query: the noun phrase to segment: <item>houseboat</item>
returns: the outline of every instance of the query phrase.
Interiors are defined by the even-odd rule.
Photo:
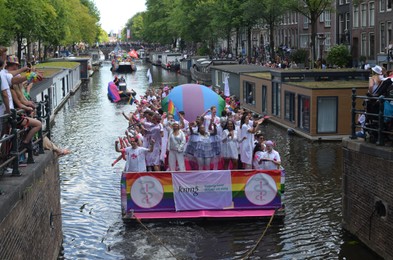
[[[137,53],[139,57],[139,59],[144,60],[146,60],[147,56],[145,51],[144,49],[141,49],[137,50]]]
[[[215,220],[222,219],[240,219],[259,218],[284,217],[285,213],[283,209],[283,198],[285,178],[285,170],[218,170],[214,171],[160,172],[123,172],[121,179],[121,197],[122,217],[124,221],[144,221],[192,220],[211,219]]]
[[[191,75],[192,80],[199,82],[203,84],[208,85],[212,84],[212,77],[211,68],[212,66],[225,65],[235,65],[239,63],[235,60],[213,60],[206,58],[199,58],[201,59],[197,59],[190,69]]]
[[[181,53],[177,53],[165,52],[162,55],[162,61],[161,66],[165,69],[175,71],[179,71],[180,69],[180,60],[182,59],[182,55]]]
[[[161,66],[162,60],[162,52],[150,52],[149,55],[149,60],[153,65],[157,66]]]
[[[367,93],[369,72],[364,70],[345,69],[311,70],[283,70],[275,69],[268,72],[246,73],[240,75],[240,98],[242,106],[257,113],[270,116],[269,121],[280,125],[294,132],[311,140],[340,140],[344,137],[350,135],[351,123],[351,101],[352,89],[356,88],[358,93],[365,95]],[[361,110],[361,104],[357,104],[357,108]]]

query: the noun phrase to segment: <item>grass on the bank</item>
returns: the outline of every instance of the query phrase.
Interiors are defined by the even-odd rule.
[[[80,64],[79,62],[61,61],[62,62],[55,61],[57,62],[47,62],[38,64],[34,67],[39,68],[63,68],[72,69],[77,67],[81,65]]]
[[[306,88],[317,89],[335,89],[356,88],[367,88],[368,86],[368,81],[362,80],[338,80],[336,81],[312,81],[292,82],[285,82],[285,84],[295,85],[298,86]]]

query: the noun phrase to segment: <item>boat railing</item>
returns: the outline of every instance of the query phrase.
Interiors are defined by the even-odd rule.
[[[0,117],[1,123],[2,136],[0,138],[0,175],[2,175],[7,167],[12,168],[12,176],[19,176],[20,174],[19,168],[20,160],[19,161],[21,155],[27,152],[28,153],[27,164],[34,163],[33,155],[33,151],[25,149],[19,150],[19,145],[23,139],[23,137],[30,129],[23,127],[21,128],[17,123],[25,112],[24,110],[18,110],[12,109],[11,112]],[[51,113],[49,96],[45,95],[44,101],[38,102],[36,104],[36,119],[42,122],[42,127],[38,133],[38,137],[33,142],[33,146],[38,146],[38,154],[44,154],[43,140],[45,136],[49,138],[51,134],[50,127],[50,119]]]
[[[377,97],[367,96],[361,96],[356,94],[356,88],[352,88],[352,98],[351,121],[351,139],[357,139],[357,129],[361,129],[365,132],[366,136],[365,140],[371,143],[374,143],[379,146],[384,146],[386,140],[393,140],[393,110],[391,115],[384,109],[385,103],[390,103],[393,108],[393,98],[389,98],[382,96]],[[366,118],[365,124],[362,125],[357,121],[357,117],[362,114],[364,114]],[[361,100],[364,108],[362,109],[357,109],[357,100]]]

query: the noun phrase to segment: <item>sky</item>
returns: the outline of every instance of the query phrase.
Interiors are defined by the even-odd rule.
[[[101,20],[100,19],[101,27],[108,33],[113,32],[117,33],[119,29],[122,29],[124,25],[125,25],[129,18],[133,17],[136,13],[141,12],[146,10],[145,0],[93,0],[93,1],[100,12]]]

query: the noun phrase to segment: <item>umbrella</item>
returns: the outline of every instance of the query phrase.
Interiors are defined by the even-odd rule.
[[[217,110],[217,115],[220,116],[225,106],[225,101],[215,92],[206,86],[197,84],[184,84],[176,87],[171,91],[169,95],[162,100],[162,109],[166,112],[168,112],[168,106],[170,111],[171,112],[175,111],[174,116],[176,120],[179,120],[178,111],[185,111],[185,118],[189,121],[195,121],[196,117],[202,114],[212,106],[216,106]]]

